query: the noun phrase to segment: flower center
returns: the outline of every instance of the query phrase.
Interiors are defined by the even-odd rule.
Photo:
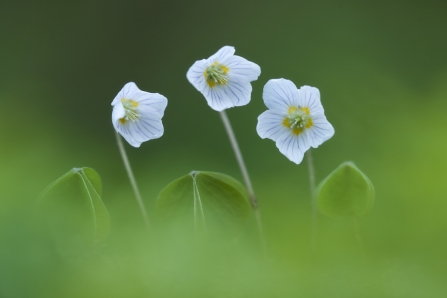
[[[221,85],[226,85],[228,81],[227,73],[229,69],[225,66],[224,65],[219,63],[220,62],[214,62],[212,65],[208,66],[204,72],[204,76],[207,82],[210,87],[214,87],[216,84]]]
[[[138,102],[128,99],[122,98],[121,101],[125,111],[125,114],[123,118],[119,119],[119,121],[123,124],[124,124],[128,121],[132,121],[133,122],[137,121],[140,116],[137,111],[138,103]]]
[[[303,132],[304,129],[312,127],[313,123],[311,118],[309,114],[309,109],[305,107],[295,107],[293,106],[289,108],[287,116],[284,118],[283,125],[291,129],[294,134],[298,135]]]

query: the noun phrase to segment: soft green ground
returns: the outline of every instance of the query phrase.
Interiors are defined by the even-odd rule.
[[[440,1],[228,1],[224,2],[198,1],[7,1],[0,1],[0,94],[2,124],[0,130],[0,297],[381,297],[446,297],[447,163],[447,121],[444,115],[447,108],[447,3]],[[260,203],[271,260],[263,263],[257,241],[254,217],[237,242],[192,248],[188,243],[173,243],[161,251],[152,251],[116,146],[111,123],[111,101],[126,82],[134,80],[141,89],[166,95],[169,102],[164,119],[165,135],[136,149],[126,146],[151,217],[155,218],[154,207],[158,192],[171,181],[193,170],[224,172],[241,180],[240,173],[218,115],[207,106],[203,97],[186,81],[186,72],[195,60],[208,57],[224,45],[235,45],[236,53],[260,65],[263,73],[253,85],[252,101],[249,105],[228,111],[244,154]],[[307,84],[320,88],[327,117],[335,128],[335,136],[313,152],[319,181],[343,161],[352,160],[375,183],[376,201],[373,210],[359,221],[366,257],[358,249],[351,220],[319,218],[318,251],[314,260],[310,256],[310,210],[307,170],[305,163],[297,167],[280,154],[271,140],[260,140],[255,130],[258,115],[266,109],[261,98],[263,86],[270,78],[289,78],[299,86]],[[29,219],[29,210],[40,191],[70,168],[84,166],[95,168],[103,178],[104,192],[103,198],[112,218],[112,232],[95,254],[61,261],[50,243],[42,239]]]

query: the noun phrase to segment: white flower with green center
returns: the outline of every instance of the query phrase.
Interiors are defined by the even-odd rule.
[[[311,147],[316,148],[334,135],[334,128],[327,120],[324,114],[324,110],[320,101],[320,92],[316,87],[304,86],[298,89],[293,82],[285,79],[272,79],[264,86],[263,97],[265,104],[270,109],[262,113],[258,118],[257,131],[261,138],[269,138],[276,142],[277,149],[290,160],[298,164],[302,161],[305,152]]]
[[[112,116],[112,122],[116,131],[124,137],[129,144],[135,147],[139,147],[141,143],[149,140],[158,138],[162,136],[164,131],[161,119],[164,115],[164,111],[167,105],[167,98],[157,93],[151,93],[140,90],[135,83],[131,82],[125,85],[112,102],[113,109]]]
[[[256,80],[261,72],[260,67],[256,64],[245,59],[239,56],[234,55],[235,51],[234,47],[228,46],[223,46],[218,52],[207,59],[196,61],[187,72],[187,78],[192,85],[205,96],[209,106],[216,111],[222,111],[228,108],[245,105],[249,103],[252,89],[250,82]]]

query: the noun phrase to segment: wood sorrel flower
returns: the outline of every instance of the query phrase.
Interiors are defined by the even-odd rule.
[[[151,93],[140,90],[134,82],[128,82],[117,95],[112,102],[113,109],[112,116],[112,122],[115,130],[125,138],[128,143],[134,147],[139,147],[141,143],[149,140],[158,138],[162,136],[164,131],[161,119],[164,115],[164,111],[167,105],[167,98],[157,93]]]
[[[192,85],[205,96],[209,106],[216,111],[222,111],[228,108],[245,105],[249,103],[252,89],[250,82],[257,79],[261,71],[258,65],[239,56],[234,55],[235,51],[234,47],[228,46],[224,46],[218,52],[207,59],[196,61],[187,72],[187,78]]]
[[[298,164],[302,161],[305,152],[311,147],[316,148],[334,135],[334,129],[325,117],[323,108],[320,101],[320,94],[318,88],[307,86],[303,86],[299,90],[291,80],[281,79],[272,79],[264,86],[263,97],[265,104],[270,109],[262,113],[258,118],[257,131],[261,138],[269,138],[276,142],[277,149],[290,160]]]

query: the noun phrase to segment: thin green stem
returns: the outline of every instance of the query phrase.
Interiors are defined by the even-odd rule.
[[[311,150],[310,148],[306,153],[306,157],[308,166],[309,181],[310,185],[311,203],[311,239],[312,249],[314,253],[316,249],[316,245],[317,223],[317,214],[315,198],[315,171]]]
[[[263,252],[266,257],[267,255],[267,250],[266,243],[264,235],[263,227],[258,202],[254,192],[248,172],[237,141],[233,130],[225,111],[221,111],[220,114],[223,123],[227,133],[237,161],[243,177],[246,186],[249,194],[252,207],[254,211],[257,224],[258,231],[260,238]]]
[[[121,136],[115,131],[116,135],[117,143],[121,156],[131,184],[138,204],[143,217],[144,222],[149,232],[151,231],[151,227],[149,219],[142,199],[132,170],[123,144]]]
[[[360,229],[357,217],[353,217],[353,223],[355,231],[355,234],[359,248],[359,249],[364,257],[366,257],[365,251],[364,248],[363,241],[360,234]]]

